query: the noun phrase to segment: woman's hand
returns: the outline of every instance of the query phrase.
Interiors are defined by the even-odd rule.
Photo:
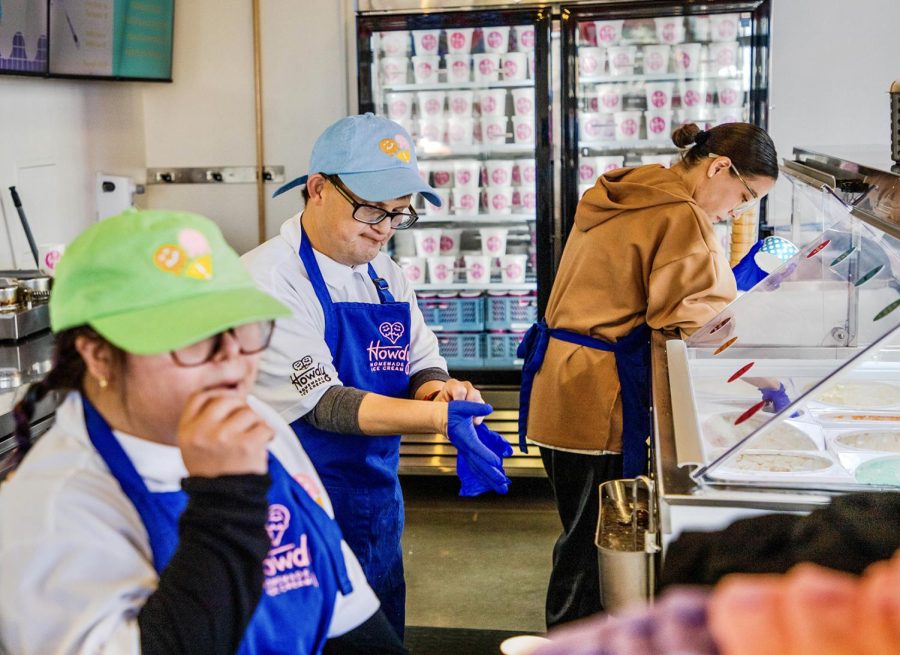
[[[223,390],[208,390],[195,393],[188,400],[179,422],[177,433],[177,442],[182,452],[183,461],[190,475],[200,477],[216,477],[224,475],[263,474],[267,472],[267,445],[274,435],[273,429],[251,409],[243,399]]]

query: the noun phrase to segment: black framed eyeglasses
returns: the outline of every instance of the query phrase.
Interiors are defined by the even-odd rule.
[[[169,352],[177,365],[183,367],[190,367],[199,366],[211,361],[222,348],[224,341],[224,336],[227,332],[238,342],[240,355],[248,355],[258,353],[267,348],[271,340],[274,329],[275,321],[269,320],[248,323],[236,326],[200,341]]]
[[[371,225],[376,225],[389,218],[392,229],[402,230],[411,227],[419,218],[412,206],[407,207],[407,211],[395,212],[389,211],[377,206],[358,202],[352,196],[337,176],[332,175],[323,176],[333,185],[340,195],[352,205],[353,209],[352,217],[359,222]]]

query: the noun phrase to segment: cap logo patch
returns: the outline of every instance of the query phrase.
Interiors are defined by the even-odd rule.
[[[396,158],[405,163],[409,163],[410,159],[410,145],[403,134],[398,134],[391,138],[382,139],[379,144],[380,149],[386,154]]]
[[[183,229],[178,234],[178,244],[165,244],[158,247],[153,256],[153,262],[156,267],[165,272],[178,276],[185,276],[193,279],[208,280],[213,277],[213,270],[210,245],[205,236],[197,230],[191,229]]]

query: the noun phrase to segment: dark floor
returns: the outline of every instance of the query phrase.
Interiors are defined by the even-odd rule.
[[[544,601],[553,545],[560,529],[547,479],[515,478],[507,496],[491,494],[476,498],[459,498],[456,477],[402,477],[406,504],[406,526],[403,540],[407,587],[407,644],[413,654],[468,653],[498,653],[500,641],[515,634],[544,633]]]

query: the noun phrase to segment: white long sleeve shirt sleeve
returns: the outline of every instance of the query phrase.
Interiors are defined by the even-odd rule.
[[[324,337],[325,325],[324,313],[298,253],[301,239],[299,214],[283,224],[279,235],[247,253],[242,258],[250,273],[261,289],[275,296],[292,309],[292,317],[278,319],[271,343],[261,359],[255,394],[278,411],[289,424],[313,410],[326,390],[332,386],[343,384],[338,375]],[[397,265],[383,252],[371,262],[377,274],[386,280],[396,301],[409,303],[411,312],[410,375],[430,367],[447,370],[446,361],[439,355],[437,339],[425,322],[416,302],[415,293]],[[333,302],[379,303],[379,299],[366,265],[352,267],[341,264],[318,252],[313,251]]]

